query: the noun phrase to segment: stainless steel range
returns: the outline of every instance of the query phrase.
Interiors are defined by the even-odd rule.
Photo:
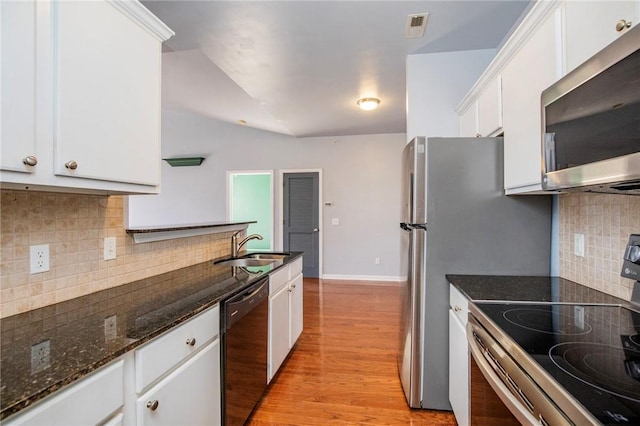
[[[497,374],[501,376],[512,394],[519,400],[534,422],[544,419],[548,424],[590,424],[599,425],[640,424],[640,314],[624,307],[592,305],[550,304],[478,303],[470,307],[471,317],[468,326],[468,335],[473,347],[474,356],[479,365],[476,348],[480,347],[480,354]],[[524,372],[521,380],[518,376],[518,371]],[[530,378],[535,386],[526,383]]]
[[[521,424],[576,425],[607,425],[640,424],[640,310],[631,304],[627,306],[613,305],[561,303],[477,302],[471,304],[467,333],[470,349],[474,360],[482,374],[511,413]],[[625,256],[623,275],[629,276],[632,269],[640,269],[640,237],[632,234]]]

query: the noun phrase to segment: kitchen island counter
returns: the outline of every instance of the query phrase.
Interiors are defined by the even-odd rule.
[[[241,268],[216,265],[215,259],[52,305],[2,319],[0,326],[1,337],[0,344],[0,419],[4,419],[93,371],[247,287],[260,278],[297,259],[303,253],[293,253],[281,261],[266,266]],[[47,347],[40,363],[32,362],[32,348]]]

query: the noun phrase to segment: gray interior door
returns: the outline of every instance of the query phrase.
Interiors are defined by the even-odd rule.
[[[303,275],[310,277],[319,277],[319,176],[317,172],[310,173],[284,173],[283,222],[283,245],[285,251],[294,251],[303,252]]]

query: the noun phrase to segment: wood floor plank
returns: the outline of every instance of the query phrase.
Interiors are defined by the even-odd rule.
[[[408,409],[397,373],[396,356],[399,337],[399,287],[392,285],[368,284],[343,281],[328,281],[304,278],[304,330],[295,348],[268,389],[247,424],[254,426],[277,425],[426,425],[456,425],[454,414],[444,411]]]

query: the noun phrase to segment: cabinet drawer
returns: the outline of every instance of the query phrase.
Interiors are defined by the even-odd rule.
[[[451,309],[454,314],[462,323],[466,327],[467,322],[468,318],[468,299],[456,288],[452,285],[450,285],[450,305]]]
[[[304,258],[300,257],[294,261],[289,267],[290,270],[289,279],[295,278],[298,274],[302,272],[303,264],[303,259]]]
[[[2,423],[8,425],[44,425],[48,426],[65,425],[93,425],[100,424],[117,410],[124,405],[124,390],[123,360],[119,360],[108,366],[104,367],[82,379],[68,388],[60,391],[51,398],[45,400],[32,408],[28,408],[25,413],[11,420]]]
[[[290,266],[285,266],[269,275],[269,294],[270,296],[278,292],[289,280],[289,274]]]
[[[216,306],[202,313],[153,340],[135,351],[136,377],[136,392],[140,392],[162,375],[210,341],[219,334],[219,305]]]
[[[205,347],[196,355],[181,365],[174,371],[143,395],[136,402],[136,425],[145,426],[206,425],[220,425],[221,421],[220,348],[220,340],[217,339]]]

